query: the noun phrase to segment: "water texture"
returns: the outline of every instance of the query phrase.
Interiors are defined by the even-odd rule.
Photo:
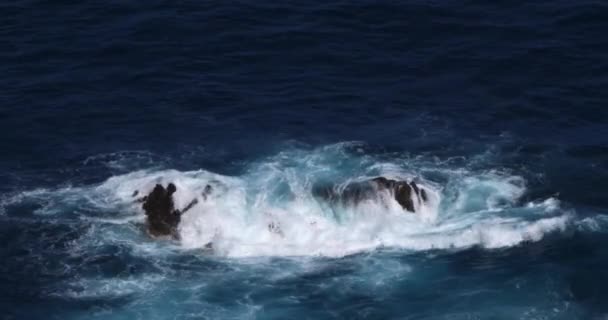
[[[608,39],[608,4],[595,1],[490,2],[468,1],[341,1],[335,2],[89,1],[16,1],[0,3],[0,124],[3,131],[0,140],[0,307],[2,319],[606,319],[608,315],[608,199]],[[354,206],[330,206],[314,196],[314,185],[332,182],[337,188],[378,176],[415,181],[429,191],[429,203],[417,205],[418,214],[405,213],[392,198],[371,199]],[[157,183],[176,183],[175,205],[182,208],[195,197],[201,201],[181,219],[178,241],[151,239],[145,232],[145,216],[132,192],[147,193]],[[201,193],[209,183],[215,188],[206,200]]]

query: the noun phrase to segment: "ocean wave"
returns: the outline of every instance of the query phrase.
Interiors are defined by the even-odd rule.
[[[244,173],[238,176],[228,176],[204,170],[189,171],[167,170],[142,170],[112,177],[99,185],[27,192],[3,201],[3,207],[30,200],[46,203],[36,211],[52,214],[68,211],[75,217],[100,226],[86,237],[97,245],[110,241],[129,241],[147,253],[159,245],[142,247],[142,229],[129,227],[144,222],[144,214],[134,196],[136,189],[140,196],[147,193],[158,183],[173,183],[178,187],[174,197],[176,208],[182,208],[195,198],[199,203],[184,215],[179,226],[180,242],[174,247],[185,250],[202,249],[212,245],[214,255],[231,257],[284,256],[320,256],[339,257],[385,247],[414,251],[437,249],[454,250],[477,246],[488,248],[502,248],[542,239],[545,234],[565,230],[574,217],[570,212],[561,208],[558,199],[550,198],[527,202],[520,201],[526,190],[525,178],[501,170],[477,171],[461,168],[437,167],[437,162],[427,163],[416,158],[414,166],[409,159],[379,159],[365,153],[364,147],[357,143],[342,143],[311,150],[291,149],[249,164]],[[331,181],[339,188],[378,176],[402,180],[415,180],[428,192],[429,200],[416,208],[416,213],[405,212],[391,196],[369,199],[352,206],[333,206],[314,197],[312,189],[316,183]],[[202,195],[207,185],[213,186],[213,192],[208,198]]]

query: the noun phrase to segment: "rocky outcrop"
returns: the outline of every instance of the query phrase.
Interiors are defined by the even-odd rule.
[[[314,186],[312,191],[314,196],[330,203],[334,204],[338,203],[344,206],[355,205],[365,200],[374,199],[378,198],[380,192],[388,192],[401,206],[405,210],[412,212],[416,212],[416,206],[414,202],[423,203],[428,200],[427,192],[412,181],[401,181],[389,179],[382,177],[378,177],[363,182],[351,183],[342,189],[338,189],[333,186],[323,185]]]
[[[312,188],[313,195],[320,200],[333,205],[338,204],[345,206],[356,205],[366,200],[386,198],[387,195],[391,197],[406,211],[414,213],[420,205],[427,201],[427,191],[412,181],[403,181],[388,179],[384,177],[379,177],[368,180],[349,184],[341,189],[331,185],[317,185]],[[182,215],[196,205],[199,200],[195,198],[185,207],[181,211],[175,208],[173,196],[178,189],[173,183],[169,183],[166,188],[158,183],[149,194],[135,201],[141,202],[146,216],[146,225],[148,233],[154,237],[171,237],[178,240],[178,228]],[[278,222],[272,222],[268,223],[268,231],[283,237],[283,232]],[[214,191],[211,185],[207,185],[198,198],[205,202]],[[132,197],[136,197],[140,194],[136,190]]]
[[[146,226],[149,234],[154,237],[170,236],[174,238],[178,238],[177,228],[181,219],[181,215],[198,203],[197,199],[192,200],[182,211],[178,210],[174,208],[173,194],[178,190],[173,183],[169,183],[166,188],[162,184],[157,184],[151,192],[146,196],[137,201],[143,202],[142,207],[145,213],[147,219]],[[134,196],[137,196],[138,191],[134,191]],[[206,189],[206,191],[211,191]]]

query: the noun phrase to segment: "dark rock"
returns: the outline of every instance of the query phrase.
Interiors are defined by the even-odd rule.
[[[415,205],[413,201],[426,202],[428,198],[426,191],[418,186],[415,182],[400,181],[384,178],[386,177],[378,177],[362,182],[352,183],[348,185],[342,190],[337,190],[334,186],[322,185],[313,186],[312,192],[314,196],[330,203],[338,203],[342,205],[355,205],[365,200],[378,198],[378,192],[388,191],[401,206],[404,209],[410,212],[415,212]]]
[[[426,191],[424,189],[420,189],[420,196],[423,202],[424,202],[428,201],[428,197]]]
[[[198,203],[198,200],[195,198],[181,211],[174,208],[173,195],[177,190],[176,186],[172,183],[169,183],[166,189],[158,183],[151,192],[146,196],[136,201],[143,202],[142,208],[144,209],[147,219],[147,227],[149,234],[156,237],[161,236],[171,236],[178,239],[177,227],[181,219],[181,215],[188,211]]]
[[[147,217],[147,224],[148,232],[153,236],[170,236],[177,237],[177,226],[180,221],[180,212],[174,209],[173,194],[176,190],[175,184],[170,183],[166,189],[158,183],[146,198],[142,206]]]
[[[405,182],[397,182],[395,187],[393,189],[395,200],[406,210],[411,212],[415,212],[415,207],[411,196],[413,190],[417,196],[417,187],[415,187],[415,183],[412,182],[412,185],[409,185]]]

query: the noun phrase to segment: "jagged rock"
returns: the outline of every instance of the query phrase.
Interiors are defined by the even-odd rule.
[[[314,196],[330,203],[339,203],[343,205],[355,205],[365,200],[377,198],[379,192],[388,191],[401,206],[404,209],[410,212],[415,212],[415,206],[414,201],[422,202],[426,202],[428,198],[426,191],[418,186],[415,182],[400,181],[384,178],[386,177],[378,177],[363,182],[351,183],[341,190],[336,190],[335,186],[320,185],[314,186],[312,191]]]
[[[137,200],[143,203],[142,207],[147,217],[147,229],[149,234],[155,237],[166,236],[170,236],[174,238],[178,238],[177,228],[181,219],[181,215],[198,203],[197,199],[192,200],[182,211],[176,210],[174,206],[173,195],[177,190],[176,186],[172,183],[168,183],[167,189],[160,184],[156,184],[153,190],[146,196]],[[132,196],[136,196],[140,193],[136,190]]]

